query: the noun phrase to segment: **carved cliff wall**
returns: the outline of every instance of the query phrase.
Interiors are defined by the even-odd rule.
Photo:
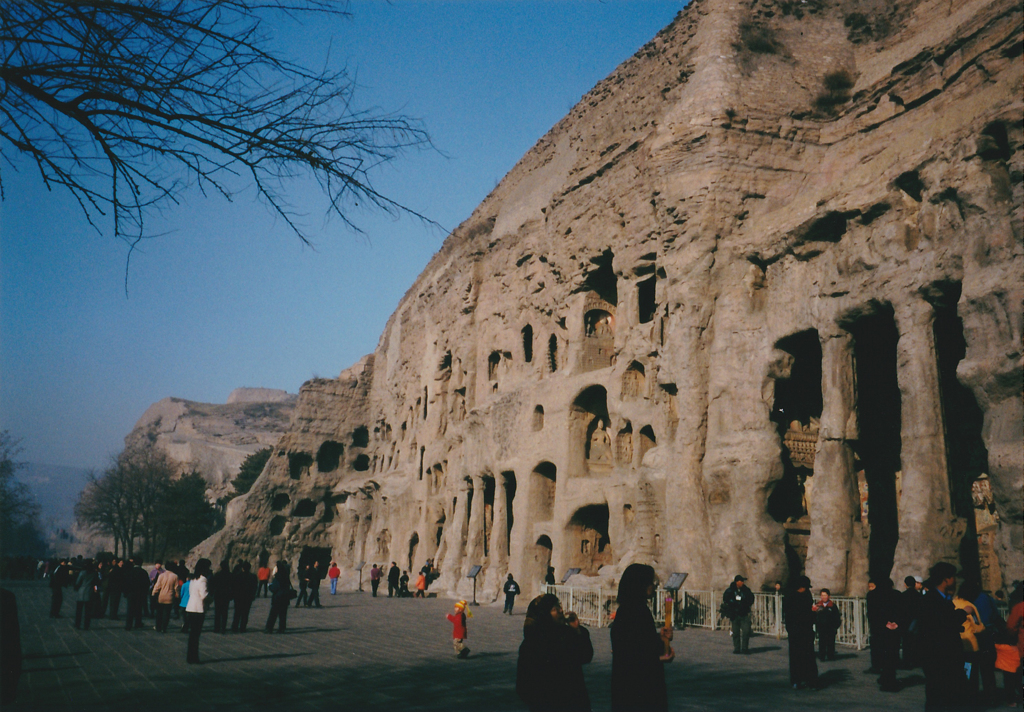
[[[394,561],[412,570],[435,558],[442,590],[464,594],[472,588],[464,573],[479,563],[481,597],[495,596],[508,570],[530,591],[549,565],[611,580],[630,561],[649,561],[662,574],[687,570],[692,586],[723,586],[738,572],[765,586],[803,568],[818,586],[862,594],[869,573],[902,577],[943,558],[980,568],[971,484],[987,473],[992,502],[985,530],[1006,580],[1022,569],[1022,201],[1022,36],[1020,3],[1002,1],[880,3],[696,0],[656,37],[597,86],[527,154],[440,249],[392,315],[375,352],[337,378],[304,384],[294,419],[252,492],[230,504],[228,528],[194,552],[215,557],[298,556],[306,546],[329,549],[353,585],[357,563]]]

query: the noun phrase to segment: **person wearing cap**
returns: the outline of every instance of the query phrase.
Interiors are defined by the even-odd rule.
[[[816,689],[818,685],[818,677],[814,646],[815,635],[814,630],[814,613],[812,609],[813,601],[810,591],[810,579],[804,575],[795,579],[792,587],[783,600],[783,610],[789,645],[790,684],[794,690],[807,688]]]
[[[919,618],[919,639],[922,665],[925,677],[925,711],[944,709],[958,709],[964,706],[966,699],[967,681],[963,646],[961,642],[960,633],[965,615],[954,606],[953,599],[956,588],[957,571],[955,566],[946,562],[940,562],[931,567],[927,583],[928,592],[922,600]]]
[[[919,665],[917,638],[918,617],[922,598],[920,577],[908,576],[904,579],[905,590],[900,594],[902,641],[902,660],[904,668],[911,669]]]
[[[722,602],[722,613],[732,621],[731,632],[734,649],[734,654],[747,654],[752,627],[750,613],[755,601],[754,593],[745,585],[746,577],[738,574],[734,577],[733,583],[724,592]]]
[[[459,600],[454,607],[454,613],[447,615],[447,619],[453,624],[453,644],[456,656],[461,659],[467,658],[471,650],[464,645],[464,640],[468,637],[467,616],[466,610],[468,603],[464,600]]]

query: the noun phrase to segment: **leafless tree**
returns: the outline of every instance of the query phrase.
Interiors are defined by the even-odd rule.
[[[370,182],[372,169],[408,148],[429,145],[428,135],[416,120],[375,110],[358,110],[353,103],[354,80],[345,70],[310,70],[283,58],[273,49],[267,29],[271,17],[284,14],[346,15],[346,5],[327,0],[34,0],[30,2],[0,2],[0,150],[9,166],[16,152],[30,157],[48,187],[63,186],[72,192],[94,228],[103,215],[112,217],[114,233],[134,247],[144,235],[144,218],[149,207],[176,201],[189,183],[230,198],[240,176],[255,187],[265,203],[305,241],[309,240],[284,197],[284,181],[302,175],[313,175],[327,196],[330,210],[356,231],[351,209],[358,204],[392,213],[418,214],[377,191]]]
[[[17,472],[24,464],[16,459],[21,451],[19,443],[7,430],[0,431],[0,551],[5,555],[42,555],[45,549],[39,518],[41,509],[37,500],[27,485],[17,479]]]

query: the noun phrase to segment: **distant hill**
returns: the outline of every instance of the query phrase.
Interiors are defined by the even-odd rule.
[[[281,390],[261,388],[238,388],[231,393],[226,404],[208,404],[176,398],[166,398],[149,407],[125,439],[126,445],[147,441],[165,450],[171,458],[186,468],[194,467],[207,479],[211,500],[227,495],[234,491],[231,484],[245,458],[261,448],[275,445],[287,429],[298,397]]]

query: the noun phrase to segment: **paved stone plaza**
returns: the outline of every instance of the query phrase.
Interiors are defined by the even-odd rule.
[[[88,632],[73,629],[73,603],[65,599],[62,620],[48,618],[49,590],[43,583],[4,582],[17,595],[25,660],[17,702],[10,710],[128,710],[322,710],[327,709],[406,710],[524,710],[514,692],[515,666],[526,602],[519,601],[515,617],[502,616],[500,603],[472,609],[468,642],[473,654],[467,661],[454,659],[447,619],[452,600],[372,598],[367,592],[329,595],[323,587],[323,609],[290,609],[286,635],[262,633],[269,605],[266,599],[256,601],[247,634],[214,634],[209,613],[200,644],[201,666],[185,664],[186,638],[173,623],[167,635],[154,632],[150,618],[142,630],[125,632],[122,621],[95,620]],[[898,694],[879,693],[873,677],[862,673],[869,666],[868,653],[840,648],[839,661],[820,665],[825,690],[793,692],[788,686],[786,642],[758,635],[752,641],[752,655],[733,656],[728,633],[691,629],[676,632],[677,659],[666,669],[672,710],[885,710],[889,712],[923,709],[923,678],[918,671],[900,673],[908,686]],[[610,639],[606,630],[591,630],[595,659],[585,670],[594,710],[609,709]]]

